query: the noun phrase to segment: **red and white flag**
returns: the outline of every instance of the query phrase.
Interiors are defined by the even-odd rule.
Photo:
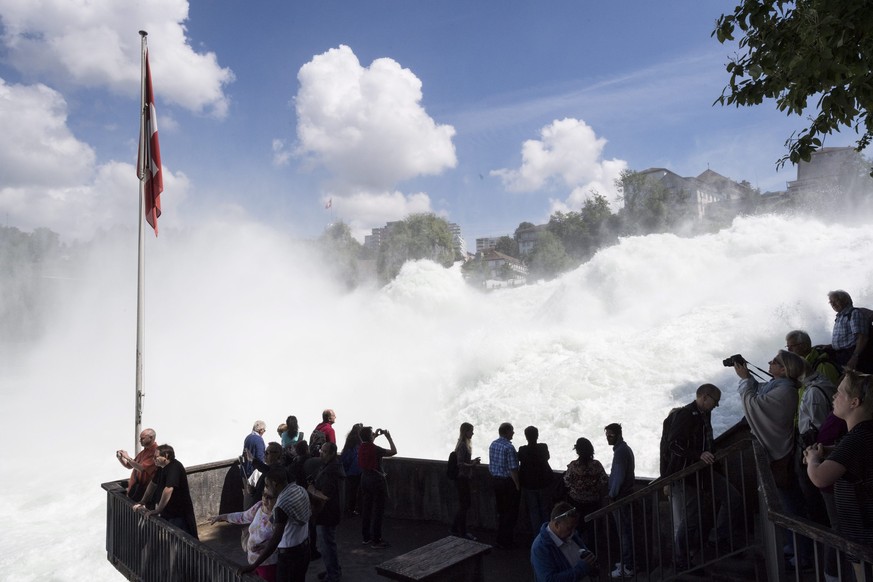
[[[148,55],[146,50],[145,65],[145,102],[143,106],[144,123],[141,127],[145,128],[147,139],[143,140],[141,134],[137,170],[137,175],[142,181],[141,169],[145,167],[144,201],[146,222],[154,229],[156,237],[158,233],[157,219],[161,214],[160,194],[163,192],[161,158],[158,137],[158,129],[155,110],[154,97]]]

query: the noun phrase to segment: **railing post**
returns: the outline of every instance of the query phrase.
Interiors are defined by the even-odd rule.
[[[758,486],[759,515],[761,539],[766,572],[768,580],[781,580],[784,569],[782,557],[782,550],[779,546],[775,523],[769,519],[769,509],[765,501],[762,488]]]

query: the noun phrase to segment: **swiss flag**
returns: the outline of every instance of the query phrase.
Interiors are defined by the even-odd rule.
[[[144,123],[147,139],[143,140],[140,135],[140,146],[137,169],[138,177],[143,180],[140,170],[143,166],[146,170],[144,190],[145,214],[146,221],[154,229],[156,237],[158,233],[157,219],[161,214],[160,194],[163,190],[161,160],[153,90],[148,55],[146,51],[145,68],[145,102],[143,106]]]

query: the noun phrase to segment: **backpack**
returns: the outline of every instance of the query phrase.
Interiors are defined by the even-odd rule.
[[[459,469],[458,465],[457,454],[454,449],[449,455],[446,470],[446,475],[448,479],[453,481],[457,480],[459,473]]]
[[[325,433],[315,428],[310,436],[309,443],[309,448],[310,456],[315,457],[319,457],[321,453],[321,448],[327,441]]]
[[[676,415],[683,407],[676,407],[671,410],[663,422],[661,439],[660,440],[660,476],[663,477],[667,475],[670,459],[672,455],[668,438],[669,433]]]

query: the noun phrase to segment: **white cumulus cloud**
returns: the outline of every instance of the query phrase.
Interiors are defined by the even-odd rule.
[[[529,139],[522,144],[522,163],[518,169],[500,169],[491,171],[491,175],[499,177],[508,191],[515,192],[531,192],[554,186],[569,188],[571,192],[565,201],[552,201],[553,210],[578,209],[593,189],[604,196],[612,203],[616,203],[618,194],[613,182],[627,166],[627,162],[618,159],[602,160],[602,152],[608,140],[596,135],[593,129],[582,120],[567,118],[554,121],[540,130],[540,140]]]
[[[296,97],[298,152],[331,172],[335,184],[355,192],[352,198],[361,200],[364,191],[384,192],[393,189],[398,182],[421,175],[433,175],[456,166],[457,160],[452,138],[455,132],[453,126],[437,124],[422,107],[422,83],[414,74],[390,58],[379,58],[366,67],[362,66],[350,47],[342,45],[315,57],[300,68],[298,75],[300,87]]]
[[[188,0],[151,0],[147,3],[110,0],[90,0],[86,3],[67,0],[0,0],[0,16],[3,25],[0,39],[5,49],[5,59],[26,76],[43,80],[52,85],[63,83],[89,87],[104,87],[121,94],[136,94],[139,90],[140,66],[140,37],[136,31],[141,27],[149,32],[150,61],[154,83],[160,87],[160,98],[193,111],[225,117],[230,101],[223,87],[234,79],[229,68],[221,68],[214,52],[196,53],[189,44],[184,23],[188,17]]]
[[[78,184],[87,178],[95,160],[95,153],[89,145],[78,140],[67,127],[67,104],[61,94],[42,84],[28,85],[8,84],[0,77],[0,157],[0,182],[5,187],[35,186],[64,187]]]
[[[88,238],[101,228],[107,229],[120,224],[135,226],[138,214],[138,187],[134,164],[114,161],[98,165],[92,148],[75,137],[67,125],[67,103],[59,93],[43,85],[13,85],[0,79],[0,196],[0,210],[5,222],[26,230],[45,226],[68,238]],[[183,198],[188,189],[188,179],[182,174],[175,175],[164,166],[164,187],[177,200]],[[177,215],[166,222],[163,216],[160,224],[172,225],[180,220]]]

